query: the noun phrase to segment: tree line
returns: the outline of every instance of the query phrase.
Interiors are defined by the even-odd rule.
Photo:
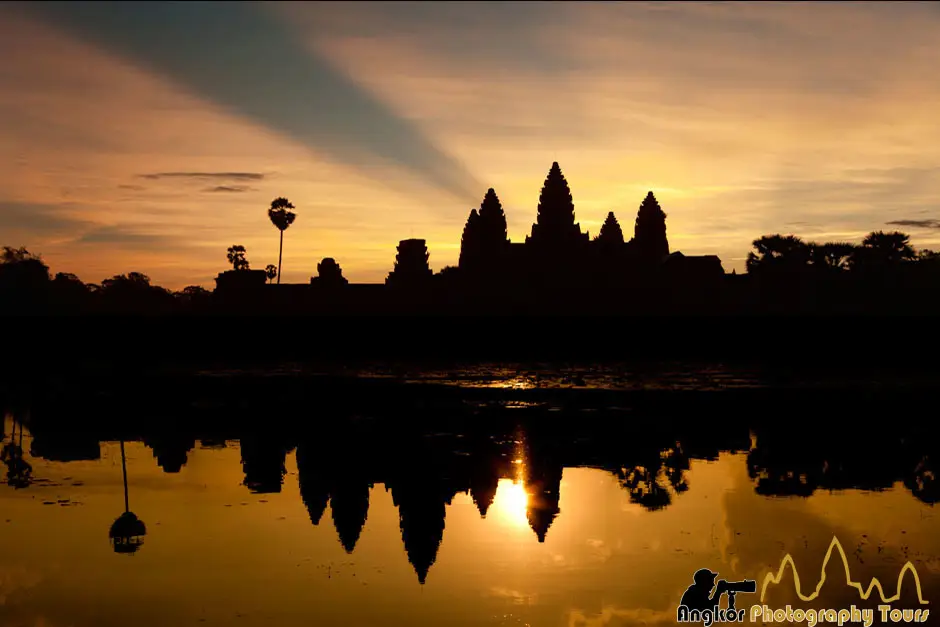
[[[923,295],[932,294],[940,281],[940,253],[927,249],[916,250],[911,244],[909,235],[901,232],[872,231],[860,243],[807,241],[795,235],[765,235],[755,240],[746,262],[747,276],[764,285],[786,285],[795,281],[830,285],[832,280],[862,287],[858,291],[875,293],[880,286],[891,285],[894,289],[927,288]],[[209,309],[213,301],[212,292],[201,286],[193,285],[174,291],[155,285],[145,273],[136,272],[115,275],[96,283],[85,283],[74,274],[66,272],[52,274],[42,258],[26,249],[6,246],[0,253],[0,296],[6,313],[40,311],[133,311],[156,312]],[[294,205],[286,198],[280,197],[272,201],[268,214],[271,223],[278,229],[280,242],[278,265],[268,264],[264,272],[268,281],[280,280],[284,233],[295,220]],[[496,194],[489,194],[476,219],[485,224],[494,215],[500,242],[506,237]],[[314,282],[332,285],[345,285],[339,265],[328,257],[317,267],[320,275]],[[245,246],[233,245],[226,252],[227,262],[237,271],[250,269]],[[595,241],[623,242],[622,230],[611,213]],[[412,256],[427,267],[427,250],[419,245]],[[406,251],[400,251],[395,267],[404,270]],[[455,268],[445,268],[435,276],[446,279]],[[770,294],[785,294],[784,287]],[[477,246],[470,246],[466,252],[478,250]],[[830,297],[840,299],[842,292]],[[741,293],[748,300],[748,291]]]
[[[48,266],[39,255],[32,253],[24,247],[3,246],[0,256],[0,297],[4,302],[6,311],[15,313],[19,310],[30,310],[42,305],[71,310],[130,309],[153,312],[161,312],[174,309],[181,305],[197,309],[209,304],[212,292],[201,286],[191,285],[176,292],[153,284],[149,276],[141,272],[132,272],[112,276],[97,283],[84,283],[73,273],[59,272],[52,276]],[[278,230],[280,235],[278,265],[268,264],[265,269],[267,280],[280,282],[284,233],[295,221],[294,205],[286,198],[278,197],[272,201],[267,212],[269,220]],[[245,246],[235,245],[227,250],[227,260],[237,270],[249,270]]]
[[[927,249],[917,250],[911,245],[909,235],[897,231],[891,232],[875,231],[868,234],[860,244],[841,242],[816,243],[806,241],[795,235],[766,235],[753,241],[754,250],[749,253],[746,262],[748,274],[799,274],[808,269],[830,273],[883,271],[900,268],[913,262],[936,262],[940,257],[940,253]]]

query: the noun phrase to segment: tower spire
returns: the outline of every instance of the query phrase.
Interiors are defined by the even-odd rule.
[[[539,200],[537,219],[532,229],[532,233],[529,239],[536,243],[549,243],[557,245],[571,244],[584,238],[579,224],[575,222],[575,213],[572,195],[567,182],[557,161],[553,162],[542,189]]]

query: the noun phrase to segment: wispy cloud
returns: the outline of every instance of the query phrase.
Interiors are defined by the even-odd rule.
[[[114,225],[96,227],[86,232],[76,239],[76,243],[83,244],[98,244],[122,247],[142,248],[161,247],[169,246],[177,249],[183,244],[175,239],[162,234],[149,233],[128,226]]]
[[[375,167],[393,163],[431,186],[465,200],[475,195],[481,186],[464,164],[437,146],[415,122],[386,105],[328,62],[306,49],[288,22],[260,3],[159,2],[145,3],[85,3],[78,7],[70,2],[52,1],[23,7],[45,21],[119,55],[131,63],[153,70],[205,99],[248,118],[307,146],[369,172]]]
[[[21,238],[28,235],[31,240],[73,234],[94,224],[80,216],[81,208],[73,209],[68,205],[7,201],[0,200],[0,229],[6,237],[14,235]],[[2,242],[3,245],[11,245],[15,242]]]
[[[212,180],[260,180],[264,179],[266,175],[262,173],[246,172],[158,172],[138,175],[142,178],[154,180],[167,179],[189,179]]]
[[[916,228],[933,229],[940,229],[940,220],[936,219],[903,219],[899,220],[887,221],[888,225],[900,226]]]
[[[221,185],[209,188],[208,188],[203,191],[213,193],[239,193],[249,191],[253,191],[254,189],[247,186],[232,186]]]

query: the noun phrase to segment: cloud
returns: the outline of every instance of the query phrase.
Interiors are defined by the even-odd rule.
[[[61,205],[0,200],[0,230],[7,234],[15,233],[21,237],[26,233],[31,237],[37,236],[41,238],[63,235],[72,235],[78,230],[89,227],[92,223],[76,216],[76,211],[68,204]]]
[[[261,180],[265,178],[265,174],[248,172],[161,172],[159,173],[151,173],[138,175],[142,178],[154,180],[180,178],[185,179],[216,180],[237,180],[241,181],[254,180]]]
[[[176,248],[185,247],[184,243],[165,235],[143,232],[129,227],[117,225],[109,225],[95,228],[83,234],[74,241],[79,244],[100,244],[121,247],[128,247],[136,249],[145,248]]]
[[[705,193],[697,194],[694,202],[700,209],[697,215],[682,215],[684,211],[669,216],[689,220],[694,218],[695,226],[686,230],[699,234],[722,230],[753,235],[782,231],[796,226],[802,235],[820,235],[834,232],[865,234],[884,224],[940,229],[940,220],[899,218],[891,219],[895,215],[915,215],[921,207],[936,204],[940,199],[940,189],[936,185],[938,170],[934,168],[892,168],[844,169],[819,173],[817,178],[770,178],[711,194]],[[745,209],[731,212],[726,208]]]
[[[203,190],[206,192],[214,193],[218,192],[225,193],[237,193],[249,191],[253,191],[255,189],[245,186],[241,186],[237,185],[233,186],[220,185]]]
[[[936,219],[902,219],[898,220],[887,221],[887,225],[903,226],[908,227],[930,229],[940,229],[940,220]]]
[[[483,187],[464,165],[435,145],[412,120],[390,108],[324,59],[305,49],[287,22],[268,8],[252,3],[84,3],[77,7],[71,2],[49,2],[19,5],[41,19],[154,72],[201,97],[278,132],[316,151],[367,171],[374,167],[393,164],[441,191],[464,200],[475,197]]]

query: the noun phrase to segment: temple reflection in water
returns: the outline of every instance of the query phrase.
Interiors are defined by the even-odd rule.
[[[245,490],[254,494],[281,493],[291,453],[295,453],[300,496],[313,525],[321,526],[329,506],[331,522],[346,554],[354,553],[368,518],[372,491],[381,484],[397,509],[402,545],[420,583],[425,583],[443,542],[448,508],[459,494],[467,495],[483,518],[518,528],[529,527],[536,542],[544,543],[556,521],[566,513],[560,510],[564,468],[588,467],[606,471],[627,493],[631,502],[653,512],[668,507],[690,489],[687,474],[692,459],[713,460],[722,452],[747,452],[747,469],[757,493],[768,496],[809,496],[819,489],[838,490],[848,488],[879,490],[901,483],[921,502],[936,503],[937,497],[928,439],[895,434],[846,436],[835,429],[796,446],[794,430],[781,427],[746,428],[740,425],[711,429],[648,430],[644,435],[620,427],[591,438],[571,437],[564,428],[522,423],[501,429],[471,429],[448,433],[422,433],[392,437],[362,429],[290,436],[279,434],[187,434],[181,431],[156,431],[135,437],[151,450],[157,465],[166,473],[181,473],[194,449],[239,448]],[[7,467],[7,484],[15,488],[29,488],[32,472],[24,448],[32,458],[66,462],[101,458],[101,443],[121,439],[105,433],[47,427],[39,420],[25,426],[11,420],[4,431],[3,460]]]

